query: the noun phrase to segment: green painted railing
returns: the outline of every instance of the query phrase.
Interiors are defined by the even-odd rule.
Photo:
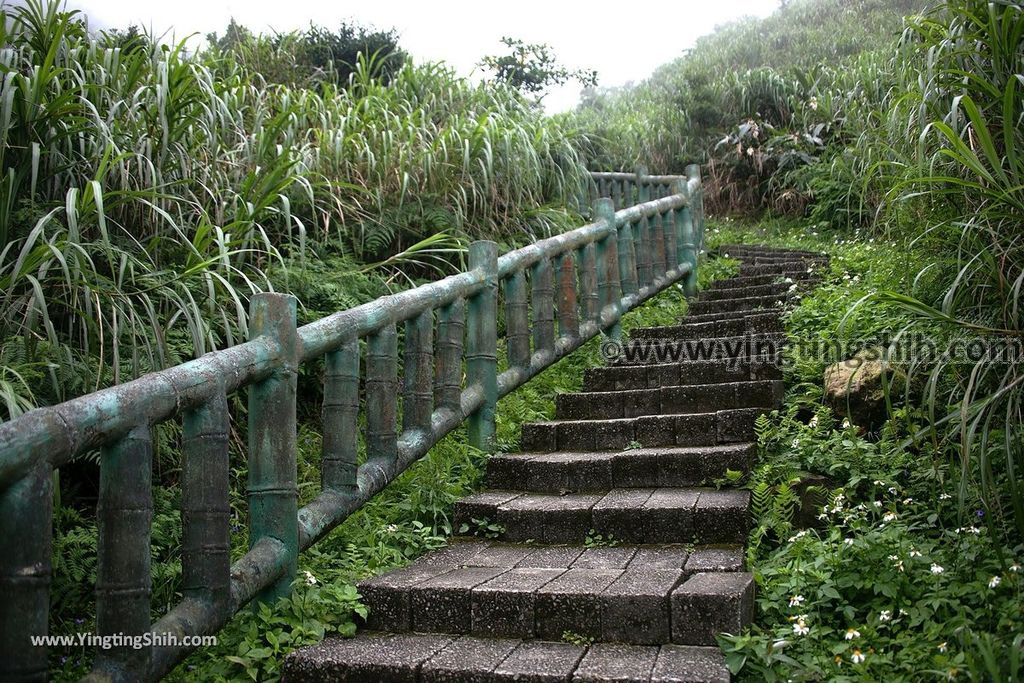
[[[496,401],[600,333],[618,335],[621,315],[680,279],[692,294],[703,236],[702,189],[697,166],[691,166],[686,177],[612,173],[592,173],[593,223],[498,257],[494,242],[475,242],[470,246],[468,271],[296,327],[296,301],[290,296],[265,292],[251,299],[251,341],[52,407],[34,410],[0,427],[0,680],[46,680],[48,650],[30,639],[48,634],[54,470],[85,452],[100,450],[98,563],[96,589],[96,636],[149,637],[150,646],[97,649],[91,680],[158,680],[192,649],[185,638],[215,633],[246,603],[286,594],[295,575],[297,554],[313,545],[464,421],[472,446],[491,450]],[[156,623],[151,623],[152,426],[179,417],[182,421],[182,600]],[[300,364],[325,358],[323,415],[322,494],[298,508],[296,461],[296,378]],[[248,387],[248,456],[249,552],[230,564],[228,395]],[[504,307],[508,369],[497,373],[498,307]],[[366,462],[357,464],[359,414],[365,418]],[[399,378],[399,336],[403,336],[402,382]]]

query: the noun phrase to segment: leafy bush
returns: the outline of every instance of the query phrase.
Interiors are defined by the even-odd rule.
[[[928,407],[894,394],[890,419],[878,433],[868,434],[838,419],[822,403],[821,377],[824,364],[839,360],[804,351],[807,341],[842,341],[852,348],[900,332],[914,317],[894,302],[877,302],[850,310],[852,301],[871,300],[874,291],[915,289],[930,295],[941,292],[947,271],[934,267],[922,277],[916,275],[927,255],[902,243],[852,240],[823,226],[804,227],[775,222],[752,227],[732,221],[718,221],[708,229],[709,239],[723,243],[742,241],[788,245],[829,252],[833,260],[822,284],[804,297],[785,321],[792,342],[785,364],[787,407],[757,420],[759,460],[750,477],[753,520],[747,558],[758,585],[757,616],[752,629],[720,638],[729,665],[741,681],[812,681],[1021,680],[1024,545],[1011,517],[991,505],[982,460],[963,460],[958,452],[932,440],[909,440],[929,423]],[[992,466],[990,484],[1002,497],[1013,494],[1006,468]],[[941,344],[949,335],[937,324],[928,333]]]
[[[900,448],[894,440],[870,443],[850,427],[836,425],[827,409],[819,409],[809,425],[795,418],[795,409],[760,420],[761,465],[753,477],[755,529],[750,548],[758,589],[756,625],[746,633],[721,637],[729,666],[745,680],[917,681],[922,680],[1019,680],[1024,610],[1024,545],[1005,546],[1002,533],[979,506],[968,521],[960,523],[958,502],[946,491],[953,472],[941,459],[932,461]],[[833,483],[816,528],[800,530],[791,523],[798,500],[789,492],[790,524],[779,523],[779,508],[796,471],[824,472]],[[776,490],[773,506],[756,501],[773,483]]]

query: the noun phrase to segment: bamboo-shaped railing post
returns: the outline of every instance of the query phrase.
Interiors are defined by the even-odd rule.
[[[350,491],[356,487],[357,473],[360,352],[358,339],[348,339],[338,349],[328,353],[325,358],[324,396],[322,410],[323,429],[322,446],[321,477],[323,489]]]
[[[677,236],[675,225],[675,212],[671,210],[658,214],[658,218],[662,232],[665,252],[666,269],[673,269],[678,267]]]
[[[653,265],[656,261],[653,234],[650,221],[643,215],[637,225],[638,235],[636,252],[637,256],[637,275],[639,289],[649,286],[654,278],[655,272],[661,267]],[[649,170],[644,166],[637,166],[636,171],[637,201],[641,205],[651,200],[645,180]]]
[[[618,234],[614,207],[610,199],[599,199],[595,206],[594,212],[596,220],[605,222],[611,229],[610,234],[596,242],[595,256],[598,290],[599,322],[606,310],[614,311],[618,310],[621,296],[619,274],[619,264],[617,252]],[[617,321],[603,330],[610,339],[620,342],[622,334],[620,325]]]
[[[490,241],[475,241],[469,247],[469,266],[471,270],[480,270],[484,274],[485,286],[468,300],[466,370],[468,386],[477,386],[482,393],[483,404],[468,417],[467,434],[471,446],[489,453],[493,448],[497,394],[497,358],[496,354],[497,338],[497,244]]]
[[[465,333],[465,303],[461,298],[438,310],[437,349],[434,371],[434,388],[436,409],[450,415],[458,414],[460,407],[461,384],[463,371],[462,361]]]
[[[623,296],[635,295],[638,290],[638,283],[636,263],[636,238],[633,224],[627,220],[618,231],[618,241],[617,246],[619,270],[622,292]]]
[[[552,268],[550,260],[544,256],[532,267],[531,288],[531,300],[533,315],[533,329],[534,352],[554,351],[555,333],[554,304],[554,286]]]
[[[577,251],[580,268],[580,296],[583,320],[599,322],[601,303],[596,265],[596,246],[592,243]],[[596,211],[596,200],[594,206]]]
[[[622,190],[620,181],[616,180],[611,180],[611,198],[613,206],[613,209],[618,209],[623,208],[622,201]]]
[[[96,599],[96,629],[99,636],[115,636],[121,634],[140,636],[150,630],[152,493],[152,439],[149,424],[135,426],[114,445],[101,449],[100,480],[97,514],[98,529]],[[99,650],[92,671],[102,680],[129,681],[147,677],[152,655],[152,646],[133,648],[128,642],[120,646]]]
[[[47,681],[47,648],[41,645],[33,646],[29,638],[48,635],[49,589],[51,580],[53,483],[53,472],[48,462],[43,458],[27,475],[0,493],[0,537],[5,545],[0,557],[0,593],[3,604],[0,614],[0,681]]]
[[[366,437],[367,463],[366,474],[370,477],[379,478],[386,482],[390,482],[397,473],[397,437],[398,353],[397,333],[394,323],[387,323],[368,338],[367,347],[367,362],[365,391]]]
[[[703,186],[701,182],[701,172],[699,164],[691,164],[686,167],[686,172],[688,179],[697,181],[697,190],[696,195],[693,199],[696,252],[698,256],[704,251],[704,237],[705,225],[704,202],[704,193]]]
[[[182,503],[182,589],[185,596],[207,604],[213,604],[219,613],[226,614],[230,604],[230,571],[229,440],[230,422],[227,399],[221,378],[216,378],[218,389],[213,398],[200,406],[185,413],[183,421]]]
[[[260,601],[271,602],[287,594],[296,571],[298,547],[297,494],[297,455],[296,400],[298,360],[300,356],[299,342],[296,332],[296,299],[291,296],[273,293],[260,293],[251,298],[250,331],[252,338],[268,337],[278,346],[278,366],[269,377],[251,386],[249,390],[248,463],[249,542],[251,548],[264,539],[274,539],[282,545],[285,553],[285,572],[280,578],[261,592],[258,597]]]
[[[676,183],[675,193],[683,195],[688,203],[676,210],[675,220],[677,231],[677,259],[680,265],[689,264],[689,271],[683,280],[684,294],[688,297],[693,297],[696,293],[697,260],[694,242],[693,213],[690,203],[692,198],[686,180],[681,180]]]
[[[556,268],[558,277],[557,292],[557,303],[558,333],[560,337],[575,339],[579,337],[579,315],[577,303],[577,274],[575,258],[572,252],[567,252],[558,258]]]
[[[505,318],[507,354],[509,367],[526,368],[530,365],[530,343],[529,304],[527,292],[525,275],[519,270],[504,280]]]
[[[425,436],[430,433],[433,408],[432,380],[433,376],[433,312],[429,309],[406,322],[404,366],[404,385],[402,419],[403,423],[403,432],[415,431],[420,432]]]

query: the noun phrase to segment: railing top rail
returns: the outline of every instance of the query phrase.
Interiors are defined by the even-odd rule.
[[[624,172],[589,172],[589,175],[596,180],[623,180],[636,182],[639,178],[640,182],[668,184],[680,180],[692,179],[691,175],[660,175],[640,174]]]
[[[14,596],[0,613],[0,678],[14,670],[45,677],[47,649],[25,647],[26,635],[47,633],[53,496],[51,470],[86,452],[102,448],[97,526],[96,633],[172,633],[181,636],[215,633],[250,598],[271,601],[289,592],[299,556],[463,423],[470,446],[493,450],[497,401],[601,333],[621,340],[621,316],[678,281],[689,297],[695,289],[704,218],[699,170],[688,166],[686,176],[649,176],[642,167],[634,174],[595,174],[582,190],[581,204],[593,200],[593,222],[498,257],[496,243],[480,240],[469,246],[467,271],[342,311],[297,328],[296,298],[276,293],[254,294],[250,308],[251,340],[101,391],[33,411],[0,426],[0,572],[0,592]],[[181,417],[181,527],[182,599],[154,624],[151,615],[151,571],[147,559],[152,535],[154,436],[151,426]],[[301,508],[298,493],[298,366],[323,357],[321,491]],[[231,563],[232,535],[229,516],[232,415],[228,396],[248,385],[247,438],[248,553]],[[93,674],[125,680],[156,680],[169,671],[191,648],[155,645],[140,651],[125,647],[97,653]],[[499,300],[506,311],[504,343],[498,336]],[[507,350],[507,369],[497,372],[501,343]]]
[[[0,491],[24,475],[43,457],[56,469],[78,455],[117,440],[139,423],[155,424],[171,418],[190,407],[200,405],[220,391],[229,393],[268,376],[279,363],[279,349],[270,339],[262,338],[210,353],[192,361],[141,376],[134,380],[66,401],[55,406],[39,408],[0,425]],[[345,341],[364,337],[388,325],[405,321],[425,310],[443,307],[459,298],[471,297],[485,285],[485,275],[476,269],[381,298],[304,325],[297,330],[300,343],[300,363],[316,359],[341,346]],[[498,259],[498,278],[505,278],[546,258],[552,258],[603,239],[620,225],[689,205],[687,194],[676,194],[617,211],[614,227],[600,220],[507,253]],[[682,176],[670,176],[675,181],[686,179]]]
[[[155,424],[191,407],[197,406],[222,393],[228,393],[269,376],[278,363],[280,349],[269,338],[259,338],[221,350],[208,353],[197,359],[163,370],[147,374],[128,382],[75,398],[54,406],[38,408],[0,425],[0,491],[27,473],[43,457],[55,469],[75,456],[114,441],[125,435],[132,427],[141,423]]]

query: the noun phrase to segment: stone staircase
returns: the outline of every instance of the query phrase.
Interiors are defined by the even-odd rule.
[[[783,380],[775,358],[750,342],[729,348],[730,343],[759,340],[778,348],[783,332],[779,315],[795,289],[816,283],[813,271],[828,263],[820,254],[763,247],[729,246],[718,251],[742,261],[739,275],[702,291],[678,326],[634,330],[628,346],[649,344],[654,340],[695,340],[739,351],[730,357],[630,358],[585,372],[582,392],[557,396],[555,420],[522,426],[521,453],[493,455],[486,468],[487,489],[455,504],[455,525],[499,527],[497,539],[462,538],[408,566],[364,581],[359,588],[370,613],[363,631],[353,639],[332,638],[288,656],[283,676],[288,681],[417,682],[705,682],[730,680],[715,635],[740,631],[753,617],[754,581],[744,566],[744,545],[748,532],[748,491],[714,484],[724,480],[727,470],[746,472],[754,461],[753,422],[758,415],[781,405]]]

